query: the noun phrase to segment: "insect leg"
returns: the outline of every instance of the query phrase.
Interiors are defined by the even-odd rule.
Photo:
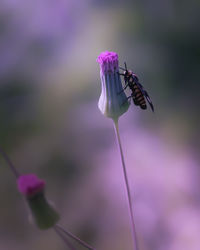
[[[129,86],[128,82],[123,89],[124,90]]]
[[[127,99],[121,104],[124,105],[127,101],[128,100],[131,98],[132,98],[132,96],[131,96],[127,97]]]
[[[128,84],[126,84],[124,88],[119,92],[117,93],[120,94],[128,87]]]
[[[122,73],[117,72],[118,75],[126,76],[124,75],[126,74]]]

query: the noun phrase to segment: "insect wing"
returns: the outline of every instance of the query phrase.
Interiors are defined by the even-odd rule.
[[[140,81],[137,81],[135,82],[138,87],[141,91],[143,95],[144,95],[150,106],[153,112],[154,112],[154,107],[150,98],[146,90],[144,90],[143,86],[138,82]]]
[[[146,99],[148,102],[153,112],[154,112],[154,107],[152,102],[147,92],[144,90],[144,94],[145,92],[144,97],[145,95]]]

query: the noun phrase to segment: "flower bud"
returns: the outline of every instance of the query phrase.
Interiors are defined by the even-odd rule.
[[[45,181],[38,178],[36,175],[32,174],[28,174],[26,175],[21,175],[17,180],[18,190],[25,196],[32,214],[34,220],[37,226],[41,229],[47,229],[54,226],[57,222],[59,220],[59,216],[58,214],[47,201],[44,194]]]
[[[100,98],[98,104],[98,106],[101,112],[106,116],[115,120],[116,120],[124,113],[128,110],[130,104],[127,99],[127,97],[124,92],[123,89],[119,73],[118,62],[118,57],[117,53],[105,51],[101,53],[97,59],[97,61],[100,65],[100,74],[102,90]]]

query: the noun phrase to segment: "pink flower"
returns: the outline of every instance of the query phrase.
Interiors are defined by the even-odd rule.
[[[98,62],[100,66],[101,90],[101,94],[99,99],[98,106],[103,115],[112,119],[116,120],[123,114],[128,110],[130,104],[129,103],[126,95],[125,94],[123,90],[122,84],[119,73],[118,60],[118,54],[114,52],[104,51],[106,52],[103,52],[98,56],[97,61]]]
[[[106,73],[104,72],[108,71],[114,72],[114,70],[118,71],[118,54],[116,52],[112,52],[106,51],[104,52],[103,52],[98,56],[97,61],[100,65],[102,73]]]
[[[41,179],[40,179],[34,174],[28,174],[26,175],[21,175],[17,180],[18,190],[24,195],[29,197],[34,195],[42,191],[44,191],[43,190],[45,186],[45,181]]]

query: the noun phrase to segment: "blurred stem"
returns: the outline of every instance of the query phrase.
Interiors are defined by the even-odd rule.
[[[58,236],[63,240],[70,250],[76,250],[68,240],[67,238],[63,236],[59,229],[55,226],[54,225],[54,229]]]
[[[136,232],[133,213],[133,208],[132,203],[130,190],[127,173],[124,157],[123,150],[122,151],[122,146],[120,137],[118,123],[118,119],[115,120],[113,120],[114,124],[114,128],[116,137],[119,150],[122,164],[124,177],[126,188],[127,196],[128,200],[129,208],[131,223],[132,234],[134,250],[138,250],[138,248]]]
[[[76,236],[71,233],[63,228],[63,227],[57,224],[54,228],[61,230],[62,232],[71,238],[75,240],[81,245],[90,250],[94,250],[96,249],[92,247],[80,239]]]
[[[9,166],[11,170],[17,179],[20,175],[19,173],[13,164],[8,156],[2,148],[0,146],[0,152],[2,155],[4,159],[7,163]]]

